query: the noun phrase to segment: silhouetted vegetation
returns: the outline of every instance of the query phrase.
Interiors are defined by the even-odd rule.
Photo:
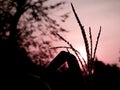
[[[57,21],[52,18],[49,13],[50,11],[58,8],[65,4],[65,2],[60,2],[50,5],[43,5],[49,0],[0,0],[0,65],[2,70],[1,71],[1,80],[0,80],[2,84],[1,86],[6,86],[2,88],[5,89],[7,88],[12,89],[16,89],[14,90],[21,89],[31,89],[35,90],[40,88],[41,87],[39,83],[41,83],[39,79],[33,78],[34,74],[39,76],[40,76],[39,73],[43,71],[41,66],[40,65],[44,64],[43,59],[48,59],[53,56],[54,50],[50,50],[49,47],[53,46],[51,41],[56,40],[58,40],[54,34],[56,32],[66,32],[66,30],[61,27]],[[34,49],[33,48],[38,49],[40,50],[36,53],[32,52],[31,54],[31,49]],[[65,20],[68,16],[68,13],[65,13],[62,18],[65,22]],[[66,18],[63,18],[65,14]],[[50,38],[47,41],[46,38]],[[39,66],[35,65],[39,63]]]
[[[94,52],[92,55],[92,38],[91,31],[90,29],[91,50],[90,48],[91,52],[90,54],[88,42],[86,37],[84,29],[81,23],[78,18],[73,6],[72,7],[73,10],[76,18],[82,30],[83,37],[85,41],[86,51],[89,59],[87,61],[92,60],[92,62],[83,62],[86,64],[82,64],[82,68],[80,68],[79,62],[82,60],[76,55],[80,54],[70,43],[57,33],[60,31],[60,32],[64,32],[67,30],[62,29],[57,22],[49,17],[47,11],[48,11],[57,7],[65,3],[61,2],[54,5],[47,6],[43,6],[43,3],[47,1],[48,0],[3,0],[5,1],[1,1],[0,12],[1,17],[0,18],[0,64],[2,70],[1,71],[1,90],[3,89],[4,90],[8,89],[13,90],[19,90],[17,89],[24,90],[66,90],[64,89],[71,90],[88,90],[93,89],[91,90],[104,89],[111,89],[113,90],[120,89],[119,85],[120,79],[120,68],[115,65],[104,64],[104,63],[97,59],[95,59],[95,54],[97,47],[101,30],[101,27],[97,39]],[[57,36],[64,41],[69,45],[69,47],[63,46],[65,47],[55,47],[58,48],[65,48],[68,50],[67,52],[65,51],[60,52],[46,68],[36,64],[37,63],[33,63],[36,58],[37,55],[32,58],[28,56],[30,48],[30,46],[35,47],[39,47],[39,51],[40,51],[39,55],[41,59],[43,58],[47,58],[50,56],[52,56],[52,52],[47,53],[46,49],[49,51],[49,50],[50,49],[46,47],[51,47],[51,42],[49,41],[44,40],[44,38],[40,38],[40,43],[35,42],[35,36],[33,35],[34,31],[37,28],[41,32],[40,36],[46,36],[46,35],[53,38],[52,36],[57,37]],[[69,67],[62,71],[57,70],[65,63],[69,64],[68,65],[68,66]],[[68,51],[70,50],[68,49],[72,49],[75,53],[76,57]],[[33,25],[35,24],[34,23],[38,21],[39,22],[37,27]],[[44,31],[44,27],[46,31]]]
[[[58,22],[51,17],[52,10],[56,10],[60,7],[66,3],[64,2],[60,2],[53,4],[45,4],[50,0],[20,0],[22,1],[16,0],[3,0],[1,1],[0,2],[0,42],[4,44],[0,46],[4,46],[7,42],[7,45],[12,48],[15,48],[15,46],[19,46],[23,48],[28,52],[30,57],[33,58],[33,62],[42,64],[41,63],[41,61],[44,61],[45,63],[45,60],[50,58],[53,57],[53,54],[55,50],[51,50],[48,48],[52,46],[52,41],[58,40],[58,38],[54,38],[57,36],[53,33],[58,32],[66,32],[66,30],[60,26]],[[61,21],[65,20],[68,16],[68,15],[67,11],[64,15],[60,16],[59,16]],[[34,52],[30,50],[33,49],[34,51],[36,50],[39,52]]]
[[[74,55],[71,54],[67,52],[62,51],[61,53],[56,56],[54,60],[53,60],[48,68],[49,68],[51,74],[48,75],[50,75],[49,78],[51,79],[49,79],[51,87],[54,90],[61,90],[65,89],[76,90],[96,90],[100,89],[103,90],[101,89],[114,90],[118,90],[120,89],[119,85],[120,79],[120,68],[115,65],[104,64],[103,62],[97,59],[94,62],[94,72],[91,77],[88,75],[84,75],[84,73],[79,67],[77,60]],[[63,63],[68,62],[68,64],[69,68],[65,71],[61,72],[57,71],[58,66],[60,66],[60,64],[65,64]]]
[[[68,44],[68,46],[64,46],[54,47],[55,48],[66,48],[67,50],[67,52],[63,51],[58,54],[49,65],[47,68],[48,72],[53,74],[50,76],[50,80],[51,88],[54,90],[61,90],[65,89],[76,90],[81,90],[79,89],[86,90],[109,89],[111,90],[120,89],[119,85],[118,85],[120,81],[120,68],[115,65],[111,65],[107,64],[107,65],[95,58],[95,56],[99,39],[101,31],[101,26],[97,37],[97,39],[95,47],[93,54],[92,53],[92,39],[91,28],[89,28],[90,42],[90,44],[91,46],[89,51],[89,45],[85,31],[85,30],[80,21],[78,17],[72,4],[71,3],[73,11],[77,20],[79,25],[82,32],[83,37],[86,49],[87,57],[88,62],[85,62],[84,58],[79,58],[79,54],[81,55],[67,40],[57,33],[56,34],[58,37],[66,43]],[[65,63],[66,61],[68,65],[68,69],[65,71],[61,72],[57,71],[60,66]],[[72,54],[70,53],[69,49],[72,49],[76,56],[76,57]],[[80,68],[78,61],[81,64],[82,68]],[[84,65],[82,61],[82,59],[84,61]]]

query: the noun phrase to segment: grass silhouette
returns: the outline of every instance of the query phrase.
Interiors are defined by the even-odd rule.
[[[27,55],[25,50],[17,47],[11,48],[9,43],[1,45],[2,45],[2,47],[0,46],[0,55],[2,69],[1,76],[3,80],[1,80],[1,86],[5,86],[4,89],[8,89],[6,87],[13,90],[23,89],[38,90],[91,90],[103,89],[112,90],[120,90],[119,84],[120,82],[120,68],[119,68],[115,65],[104,64],[101,60],[100,62],[96,57],[95,59],[95,55],[97,48],[99,39],[101,32],[101,26],[97,37],[97,38],[95,46],[94,51],[93,50],[92,37],[91,28],[89,28],[90,48],[87,38],[84,27],[82,25],[76,13],[73,5],[71,3],[72,8],[79,25],[82,32],[83,37],[86,49],[87,57],[89,62],[85,62],[84,58],[80,59],[79,55],[81,55],[67,40],[57,33],[55,34],[66,43],[68,44],[68,46],[64,46],[54,47],[52,48],[66,48],[68,52],[64,51],[60,52],[51,62],[47,68],[43,68],[31,62],[30,58]],[[60,72],[57,70],[64,62],[67,62],[69,67],[68,70]],[[77,58],[72,54],[70,53],[69,49],[72,49],[77,57]],[[79,60],[82,66],[82,70],[78,64]],[[91,73],[92,69],[94,69],[94,73]],[[82,61],[82,59],[84,61],[84,65]]]
[[[71,2],[71,6],[76,19],[79,25],[83,38],[85,46],[87,58],[87,63],[85,60],[80,53],[81,52],[79,52],[71,45],[69,41],[68,41],[60,35],[61,34],[56,33],[57,36],[66,43],[67,43],[69,47],[64,46],[58,47],[53,47],[56,48],[66,48],[67,50],[72,49],[75,54],[76,55],[78,59],[81,64],[82,68],[86,74],[92,75],[90,74],[92,74],[92,70],[94,70],[94,63],[93,65],[95,58],[95,56],[98,44],[101,32],[101,25],[100,28],[97,38],[94,50],[93,52],[92,35],[90,26],[89,28],[89,34],[90,42],[90,46],[89,48],[89,43],[87,38],[85,30],[81,22],[78,17],[76,12],[72,3]],[[82,60],[80,59],[79,55],[82,57]],[[84,65],[82,61],[83,59],[84,63]],[[87,69],[86,71],[86,67],[87,65]],[[93,53],[93,56],[92,54]]]
[[[56,70],[55,69],[57,70],[58,66],[59,66],[65,62],[66,62],[66,60],[69,65],[70,73],[69,70],[65,73],[64,72],[64,76],[60,77],[59,76],[60,80],[58,80],[58,86],[56,90],[66,89],[77,90],[81,90],[79,89],[86,90],[97,90],[98,88],[101,89],[107,89],[113,90],[117,89],[119,90],[120,88],[118,84],[119,84],[120,80],[120,68],[115,65],[104,64],[103,62],[98,60],[95,56],[98,45],[99,40],[101,32],[101,25],[99,30],[95,46],[94,51],[93,49],[91,28],[89,26],[89,32],[90,46],[89,48],[89,43],[87,39],[86,33],[84,27],[83,27],[81,22],[78,17],[73,5],[71,4],[72,9],[78,23],[81,30],[84,41],[85,46],[87,55],[87,61],[89,62],[85,62],[84,58],[82,58],[85,64],[84,65],[82,61],[79,56],[80,54],[81,56],[80,52],[79,52],[71,45],[69,41],[68,41],[63,37],[60,34],[56,33],[57,36],[66,43],[68,44],[68,46],[64,46],[52,47],[55,48],[66,48],[67,50],[67,52],[62,51],[55,57],[48,67],[52,72]],[[71,54],[72,55],[69,50],[70,49],[72,49],[75,54],[77,58],[71,58]],[[79,67],[78,69],[78,61],[80,61],[80,62],[82,66],[83,72],[82,71]],[[75,73],[78,72],[79,72],[80,70],[81,74]],[[64,87],[59,89],[59,87],[62,87],[63,85]],[[61,80],[66,80],[66,82],[64,83],[65,82]],[[53,86],[56,85],[55,83]],[[76,78],[76,79],[73,78],[77,77]],[[65,54],[60,54],[63,53]],[[70,62],[71,64],[68,63]],[[73,64],[76,63],[77,63],[77,64]],[[87,69],[86,67],[87,65]],[[75,69],[76,67],[77,69]],[[93,71],[95,72],[92,72]],[[53,81],[53,78],[52,79]]]

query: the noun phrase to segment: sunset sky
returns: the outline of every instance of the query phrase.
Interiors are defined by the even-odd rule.
[[[67,2],[68,3],[64,6],[64,10],[56,12],[55,14],[61,14],[65,12],[70,12],[69,17],[66,22],[61,25],[66,28],[69,32],[64,34],[64,38],[70,42],[75,48],[79,50],[82,54],[85,53],[84,43],[81,32],[79,28],[79,26],[72,11],[70,3],[72,2],[81,22],[86,30],[87,35],[89,32],[89,27],[91,27],[93,38],[93,45],[95,45],[96,39],[100,26],[102,27],[102,31],[99,42],[97,50],[96,55],[98,58],[99,59],[106,63],[111,63],[109,64],[118,63],[116,64],[120,65],[119,59],[118,59],[120,56],[120,19],[120,0],[66,0]],[[61,45],[65,42],[60,42],[59,45]],[[55,1],[56,0],[51,0],[51,2]],[[59,1],[61,0],[57,0]]]

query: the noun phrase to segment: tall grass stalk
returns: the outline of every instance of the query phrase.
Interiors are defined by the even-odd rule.
[[[89,46],[87,38],[84,27],[82,26],[81,22],[78,17],[76,12],[72,3],[71,2],[72,9],[78,23],[81,30],[84,41],[85,46],[87,55],[87,62],[90,58]]]
[[[93,60],[95,58],[95,54],[96,54],[97,47],[99,40],[101,32],[101,25],[100,28],[97,38],[95,47],[93,56]]]
[[[92,35],[90,26],[89,28],[89,33],[90,43],[90,47],[89,49],[89,45],[85,31],[85,30],[80,20],[79,21],[79,17],[78,17],[76,12],[72,3],[71,2],[71,6],[76,19],[78,23],[81,30],[84,42],[87,56],[87,64],[88,68],[87,66],[88,72],[88,74],[91,75],[92,73],[93,68],[94,70],[93,66],[94,68],[93,64],[94,66],[94,61],[96,52],[99,39],[101,32],[101,27],[100,25],[100,29],[98,34],[97,39],[95,46],[93,57],[92,56],[93,51],[92,47],[93,49],[92,40]]]
[[[85,74],[87,74],[91,76],[92,74],[92,70],[94,70],[94,64],[95,56],[99,40],[101,32],[101,25],[100,28],[97,38],[94,50],[93,52],[93,46],[92,42],[93,44],[92,38],[92,34],[90,26],[89,29],[89,35],[90,43],[90,47],[89,49],[89,44],[86,34],[84,27],[83,27],[81,22],[78,17],[76,12],[72,3],[71,2],[71,6],[76,19],[79,25],[83,38],[85,46],[85,48],[87,56],[87,63],[85,60],[82,56],[80,52],[75,49],[72,45],[73,44],[70,44],[67,40],[57,33],[55,33],[59,38],[69,45],[69,47],[67,46],[63,46],[53,47],[54,49],[57,48],[66,48],[69,53],[69,49],[72,49],[79,61]],[[87,71],[86,69],[87,66]],[[80,57],[81,55],[81,59]],[[84,62],[84,64],[82,63]],[[82,61],[83,59],[83,62]]]
[[[91,27],[89,27],[89,32],[90,44],[90,57],[92,60],[92,52],[93,54],[92,50],[93,46],[92,48],[93,44],[92,46],[92,38]]]

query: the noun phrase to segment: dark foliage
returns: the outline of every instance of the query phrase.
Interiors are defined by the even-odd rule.
[[[36,59],[34,55],[36,53],[33,53],[34,58],[32,56],[33,62],[32,62],[31,58],[28,55],[30,51],[31,47],[40,49],[38,53],[40,57],[36,57],[40,60],[46,57],[46,58],[51,57],[53,53],[47,48],[51,47],[51,41],[53,41],[53,37],[55,37],[54,32],[63,32],[67,31],[60,27],[56,20],[52,19],[49,15],[49,11],[58,8],[59,6],[64,4],[66,2],[60,2],[53,5],[44,6],[43,4],[49,0],[0,0],[0,59],[1,73],[1,77],[0,81],[1,85],[0,89],[6,89],[19,90],[17,89],[24,90],[24,89],[37,90],[43,88],[45,88],[39,77],[42,71],[43,72],[44,71],[43,67],[39,66],[34,63]],[[35,42],[37,37],[33,34],[36,30],[41,33],[38,35],[42,38],[39,38],[39,42]],[[43,36],[47,36],[51,39],[49,40],[44,40]],[[38,23],[35,25],[36,21]]]
[[[95,64],[95,69],[94,76],[96,88],[99,87],[101,89],[105,89],[103,88],[113,90],[119,90],[120,89],[119,85],[120,81],[120,68],[115,65],[108,65],[110,64],[105,65],[104,63],[100,61],[96,61]]]
[[[79,67],[77,61],[77,59],[71,54],[67,52],[62,51],[61,53],[57,55],[49,65],[47,70],[49,70],[51,74],[49,74],[50,79],[50,83],[52,87],[50,87],[54,89],[52,90],[64,90],[62,89],[78,90],[82,89],[83,90],[96,90],[101,89],[101,90],[105,89],[110,90],[118,90],[120,89],[119,85],[120,81],[120,68],[115,65],[111,65],[107,64],[107,65],[102,62],[98,60],[95,60],[94,63],[94,74],[93,72],[92,76],[86,75],[85,76],[83,72]],[[61,72],[57,71],[57,68],[64,63],[67,62],[69,67],[68,70]]]
[[[33,60],[33,62],[40,63],[41,60],[45,61],[45,60],[50,58],[53,57],[54,50],[52,49],[53,50],[48,49],[52,46],[52,41],[59,40],[56,38],[55,32],[65,32],[66,30],[62,28],[56,20],[52,18],[50,14],[52,10],[59,9],[59,7],[60,7],[66,3],[64,2],[59,2],[51,5],[49,4],[43,4],[45,3],[49,1],[49,0],[10,0],[0,0],[0,37],[1,49],[7,42],[7,46],[8,44],[10,48],[15,48],[15,46],[19,46],[25,49],[30,55]],[[39,48],[39,51],[34,53],[34,52],[31,51],[31,48],[35,50],[37,49],[38,50]],[[63,16],[68,16],[68,14],[64,14]],[[65,18],[60,17],[63,19]]]
[[[87,76],[84,76],[83,72],[79,67],[79,65],[75,56],[67,52],[60,52],[49,65],[46,69],[40,66],[35,64],[32,62],[30,57],[26,54],[27,52],[24,48],[20,48],[20,43],[17,42],[20,42],[25,41],[22,46],[29,47],[29,45],[37,46],[31,41],[34,39],[31,35],[32,33],[31,26],[32,28],[31,23],[29,28],[28,28],[24,26],[22,28],[22,25],[27,25],[26,19],[27,20],[29,21],[33,19],[42,21],[41,20],[41,16],[43,16],[44,21],[48,20],[50,27],[55,29],[56,27],[57,26],[53,27],[53,25],[57,25],[58,26],[55,21],[51,19],[45,14],[46,10],[55,8],[57,6],[61,5],[61,3],[56,4],[49,7],[42,7],[43,3],[44,2],[48,0],[38,0],[38,2],[34,2],[31,0],[2,0],[0,4],[0,15],[1,13],[0,22],[0,59],[1,73],[1,77],[0,81],[1,85],[0,89],[3,90],[9,90],[7,89],[14,90],[63,90],[67,89],[68,90],[86,90],[90,89],[94,90],[101,89],[111,89],[113,90],[120,89],[119,85],[120,79],[120,69],[115,65],[106,65],[102,62],[98,60],[94,61],[94,72],[91,77]],[[68,69],[64,71],[60,72],[59,72],[58,68],[63,64],[65,63],[66,61],[68,64]],[[20,20],[21,14],[22,16],[25,11],[28,11],[25,13],[31,15],[30,17],[25,19],[26,18]],[[49,42],[44,41],[42,42],[49,45]],[[42,35],[46,34],[43,30]],[[50,33],[54,34],[51,30]],[[39,11],[41,12],[39,13],[35,13]],[[23,37],[19,37],[19,35],[21,36]],[[63,28],[62,31],[64,31]],[[27,9],[30,8],[29,10]],[[42,10],[40,9],[43,8]],[[40,25],[41,27],[41,22]],[[52,22],[52,27],[51,25]]]

